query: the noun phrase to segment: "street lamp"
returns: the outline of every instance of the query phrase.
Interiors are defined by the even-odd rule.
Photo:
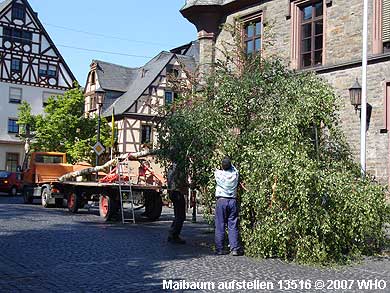
[[[99,88],[95,90],[95,97],[96,103],[98,107],[98,117],[97,136],[97,144],[101,143],[100,142],[100,133],[101,115],[101,111],[103,103],[105,92],[100,86]],[[96,152],[96,166],[98,166],[99,160],[99,154],[100,153]],[[98,181],[98,171],[96,171],[96,181]]]
[[[361,104],[362,92],[362,88],[358,81],[357,77],[356,80],[354,84],[349,88],[350,101],[352,106],[354,106],[355,110],[356,113],[359,108],[360,111]]]

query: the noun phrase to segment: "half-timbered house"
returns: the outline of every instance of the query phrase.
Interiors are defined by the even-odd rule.
[[[155,129],[156,118],[159,108],[175,99],[176,94],[167,81],[167,77],[170,73],[180,78],[186,78],[186,72],[194,72],[196,68],[198,59],[198,42],[191,43],[167,52],[163,51],[143,66],[138,68],[130,68],[97,60],[92,61],[85,88],[85,113],[95,115],[99,105],[95,93],[95,89],[103,89],[105,93],[101,106],[102,113],[110,122],[113,112],[118,133],[118,153],[138,152],[146,147],[153,147],[157,141],[157,137]]]
[[[23,158],[24,149],[23,144],[17,136],[19,129],[17,122],[18,108],[22,101],[27,101],[31,106],[34,114],[42,113],[45,102],[50,96],[61,94],[72,87],[75,78],[40,21],[37,13],[33,11],[27,0],[5,0],[0,3],[0,100],[0,169],[15,170]]]

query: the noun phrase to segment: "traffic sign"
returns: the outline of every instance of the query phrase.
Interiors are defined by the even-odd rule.
[[[99,157],[105,150],[104,146],[99,142],[97,142],[94,146],[93,148],[95,152]]]

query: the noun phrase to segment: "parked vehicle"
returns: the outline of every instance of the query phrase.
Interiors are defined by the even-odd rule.
[[[16,196],[18,191],[21,190],[22,182],[21,178],[21,174],[18,172],[0,171],[0,192],[4,192],[8,193],[13,196]]]
[[[22,192],[25,203],[29,203],[31,204],[34,198],[41,198],[42,202],[42,206],[47,207],[54,204],[57,206],[63,206],[63,195],[51,190],[51,183],[57,180],[57,178],[66,173],[74,171],[74,166],[67,163],[66,154],[57,152],[34,152],[27,155],[23,164],[23,168],[22,172],[23,176],[23,188]]]
[[[91,174],[88,175],[87,181],[79,181],[75,180],[78,176],[64,180],[59,178],[75,173],[85,173],[86,169],[94,169],[88,164],[80,164],[74,165],[66,163],[66,153],[52,152],[33,152],[27,156],[22,168],[23,180],[23,197],[25,203],[31,204],[34,198],[41,198],[43,208],[53,205],[60,207],[64,206],[62,201],[66,198],[68,209],[71,213],[75,213],[89,201],[94,201],[99,202],[99,207],[100,215],[104,220],[108,220],[116,214],[122,205],[123,198],[121,194],[116,172],[109,174],[98,182],[91,180]],[[145,216],[152,220],[156,220],[160,217],[162,209],[162,180],[161,176],[151,171],[147,165],[134,158],[134,163],[139,165],[138,174],[136,175],[127,176],[127,182],[131,176],[136,182],[129,184],[134,198],[133,201],[140,203],[140,207],[145,207]]]

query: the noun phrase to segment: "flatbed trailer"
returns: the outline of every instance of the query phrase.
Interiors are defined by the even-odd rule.
[[[61,182],[57,181],[50,183],[51,189],[50,197],[55,198],[61,198],[66,199],[68,210],[72,213],[76,213],[79,209],[84,207],[89,201],[99,202],[99,213],[102,219],[108,221],[117,215],[120,209],[121,202],[120,199],[120,185],[116,183],[86,182],[68,181]],[[161,186],[144,184],[131,184],[131,189],[133,194],[134,202],[140,208],[145,207],[145,211],[144,215],[151,220],[156,220],[160,217],[162,210],[162,195],[163,191]],[[129,184],[123,184],[122,182],[121,187],[123,189],[130,188]]]

